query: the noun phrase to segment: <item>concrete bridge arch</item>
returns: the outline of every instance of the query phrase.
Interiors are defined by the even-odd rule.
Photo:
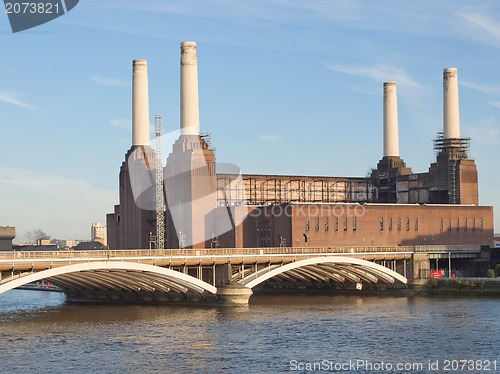
[[[62,266],[36,272],[28,272],[21,276],[8,281],[0,285],[0,294],[14,288],[43,279],[61,288],[70,299],[85,299],[85,295],[91,300],[141,301],[170,301],[173,294],[178,295],[177,299],[204,299],[216,294],[217,288],[210,284],[184,273],[170,269],[152,265],[130,262],[108,261],[100,261],[98,262],[88,262]]]
[[[375,284],[380,283],[390,284],[394,285],[397,281],[406,285],[408,281],[406,277],[388,268],[373,262],[351,257],[337,256],[324,256],[300,260],[281,266],[266,269],[262,269],[238,281],[239,284],[251,289],[264,282],[275,277],[294,278],[301,281],[315,280],[326,281],[332,280],[338,282],[343,282],[347,281],[356,282],[365,282]]]

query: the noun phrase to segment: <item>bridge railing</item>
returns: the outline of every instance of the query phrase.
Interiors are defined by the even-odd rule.
[[[415,252],[434,253],[438,252],[439,253],[445,253],[452,252],[450,253],[465,252],[481,252],[481,245],[427,245],[425,246],[415,246]]]
[[[253,255],[316,254],[329,254],[333,253],[344,254],[369,253],[406,252],[414,252],[414,247],[410,246],[344,246],[342,247],[277,247],[255,248],[224,248],[202,249],[164,249],[110,250],[66,251],[68,250],[54,251],[16,251],[0,252],[0,261],[21,260],[62,260],[66,259],[70,260],[85,259],[114,259],[148,257],[167,257],[214,256],[234,256],[240,255],[244,256]]]

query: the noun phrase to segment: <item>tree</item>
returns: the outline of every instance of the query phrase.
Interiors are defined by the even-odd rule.
[[[494,269],[495,273],[497,277],[500,277],[500,262],[498,265],[497,263]]]
[[[489,269],[486,273],[486,277],[489,278],[495,278],[495,271],[493,269]]]

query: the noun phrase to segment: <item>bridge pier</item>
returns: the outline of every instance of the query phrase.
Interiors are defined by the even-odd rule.
[[[227,284],[229,285],[224,285],[217,288],[217,295],[219,299],[223,304],[230,305],[248,305],[249,299],[253,293],[251,289],[242,285],[238,284]]]

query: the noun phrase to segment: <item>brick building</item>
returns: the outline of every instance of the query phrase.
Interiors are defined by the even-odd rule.
[[[199,126],[196,45],[192,41],[181,45],[181,119],[180,134],[171,151],[164,168],[166,205],[165,224],[165,242],[168,248],[304,246],[318,246],[451,245],[463,244],[493,246],[493,207],[479,206],[477,168],[469,153],[469,138],[461,138],[458,116],[458,87],[456,69],[445,69],[443,73],[444,125],[433,145],[437,158],[426,173],[414,173],[399,155],[396,82],[384,82],[384,153],[375,170],[367,177],[296,176],[217,173],[214,150],[200,133]],[[154,188],[156,156],[149,144],[149,129],[146,75],[137,76],[136,71],[145,74],[146,60],[134,60],[133,113],[144,113],[144,118],[133,118],[133,143],[120,170],[120,203],[107,218],[109,249],[146,248],[151,245],[151,237],[156,235],[155,194]],[[230,223],[229,229],[220,228],[223,223]],[[139,176],[134,178],[130,173],[133,168]]]

